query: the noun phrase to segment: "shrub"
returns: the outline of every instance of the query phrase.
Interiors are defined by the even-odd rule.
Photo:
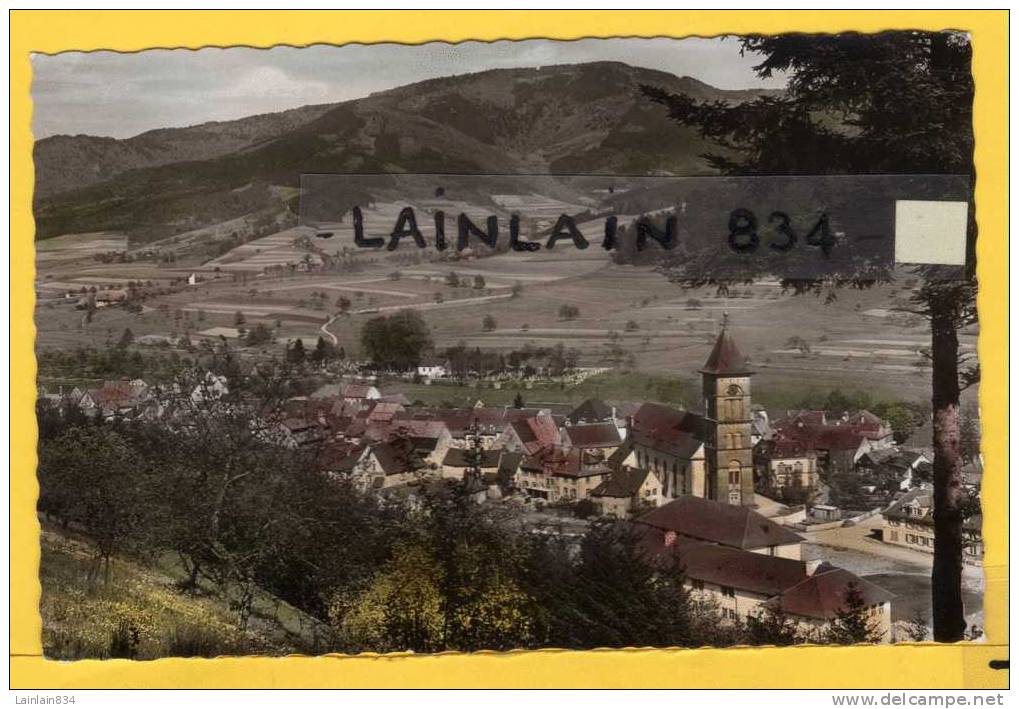
[[[139,631],[132,625],[126,621],[121,620],[112,632],[109,646],[108,657],[116,659],[135,659],[137,656],[140,639]]]
[[[165,656],[172,657],[201,657],[210,658],[230,653],[232,649],[229,643],[220,636],[206,628],[195,625],[179,625],[173,627],[165,641]]]

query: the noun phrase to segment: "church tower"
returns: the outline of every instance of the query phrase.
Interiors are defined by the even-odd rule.
[[[751,370],[729,331],[727,313],[723,319],[722,327],[708,360],[701,369],[705,419],[705,445],[707,492],[709,498],[735,505],[754,505],[753,466],[751,434],[752,426],[751,403]]]

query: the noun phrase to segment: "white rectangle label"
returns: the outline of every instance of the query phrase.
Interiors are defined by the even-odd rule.
[[[931,201],[897,200],[896,204],[895,225],[895,263],[965,266],[968,203],[961,201]]]

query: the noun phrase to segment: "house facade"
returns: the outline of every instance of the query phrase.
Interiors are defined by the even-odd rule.
[[[612,469],[602,460],[595,460],[578,449],[566,450],[554,448],[535,455],[523,455],[514,478],[515,487],[534,497],[542,498],[552,503],[577,501],[589,498],[592,492],[612,475]]]
[[[931,487],[926,485],[907,492],[882,512],[882,541],[891,544],[933,554],[934,546],[933,496]],[[983,564],[982,515],[976,514],[966,519],[963,524],[963,562],[970,565],[978,566]]]
[[[694,598],[713,604],[721,614],[723,622],[736,623],[764,614],[770,609],[778,610],[797,625],[799,631],[808,637],[820,639],[846,606],[854,588],[862,603],[877,642],[891,641],[891,593],[845,570],[821,561],[803,561],[797,558],[768,555],[713,542],[694,540],[671,531],[649,528],[640,545],[640,552],[657,564],[674,565],[683,570],[686,585]]]
[[[624,519],[634,514],[639,514],[660,505],[664,500],[661,483],[651,471],[635,468],[627,467],[622,469],[615,469],[608,478],[591,491],[590,498],[597,506],[601,515]]]

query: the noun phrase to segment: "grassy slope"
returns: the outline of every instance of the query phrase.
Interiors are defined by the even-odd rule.
[[[264,593],[259,597],[247,630],[238,628],[236,613],[230,610],[227,601],[205,588],[195,597],[177,592],[173,583],[182,576],[166,558],[149,565],[121,558],[114,560],[110,582],[89,584],[87,577],[92,561],[92,546],[80,539],[63,533],[45,524],[42,531],[41,604],[44,655],[54,659],[110,658],[112,638],[120,627],[134,638],[136,660],[178,655],[272,654],[309,653],[316,651],[316,622],[285,603]]]

